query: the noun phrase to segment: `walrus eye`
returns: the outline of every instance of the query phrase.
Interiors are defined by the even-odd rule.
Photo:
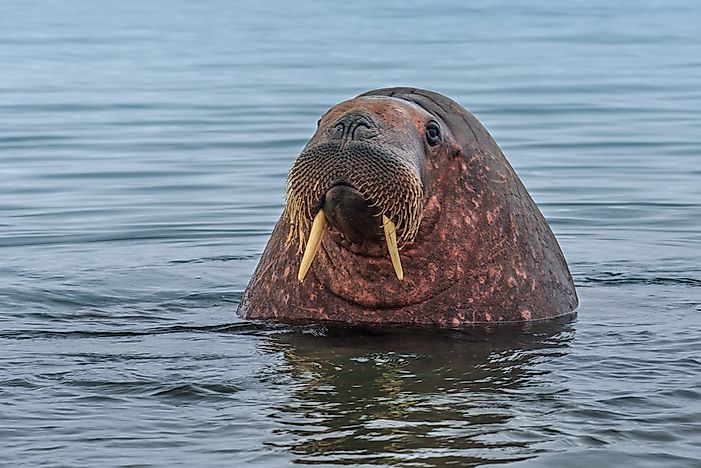
[[[427,141],[430,146],[434,146],[440,143],[441,139],[440,126],[436,121],[430,121],[426,127],[426,137]]]

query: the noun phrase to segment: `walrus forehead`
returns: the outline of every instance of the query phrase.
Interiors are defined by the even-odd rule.
[[[372,115],[374,121],[380,128],[386,132],[400,133],[404,136],[411,135],[417,137],[423,135],[426,123],[436,118],[425,109],[411,102],[398,98],[383,96],[368,96],[366,97],[358,97],[338,104],[327,111],[319,122],[319,128],[323,130],[327,127],[334,124],[345,115],[351,112],[360,112]]]

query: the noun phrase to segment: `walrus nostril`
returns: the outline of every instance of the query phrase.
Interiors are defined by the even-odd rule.
[[[360,122],[355,125],[352,131],[351,138],[355,140],[360,139],[367,139],[377,135],[378,134],[377,129],[368,124],[364,122]]]
[[[339,140],[361,140],[373,138],[379,134],[379,130],[377,125],[369,114],[365,112],[352,111],[344,115],[330,127],[329,138]]]

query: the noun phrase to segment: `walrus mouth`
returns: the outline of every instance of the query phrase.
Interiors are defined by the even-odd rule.
[[[327,226],[323,205],[324,196],[332,187],[342,184],[357,190],[371,207],[377,208],[378,228],[382,230],[394,271],[399,280],[403,279],[403,271],[399,254],[400,247],[413,240],[418,232],[422,216],[424,194],[418,167],[392,151],[366,141],[359,141],[343,146],[336,142],[328,142],[304,149],[288,173],[285,196],[286,200],[285,215],[290,224],[288,243],[296,238],[298,242],[298,254],[304,252],[298,275],[299,282],[303,281],[317,253]]]

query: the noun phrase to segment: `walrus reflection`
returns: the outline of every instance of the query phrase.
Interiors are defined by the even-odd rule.
[[[326,329],[323,333],[289,333],[271,337],[272,349],[281,350],[290,366],[289,373],[298,387],[289,403],[276,408],[275,419],[286,427],[280,431],[281,439],[290,441],[282,445],[300,457],[297,462],[347,464],[359,463],[396,465],[412,460],[418,466],[469,465],[479,462],[528,458],[535,449],[530,445],[534,438],[525,435],[525,429],[514,425],[512,418],[532,406],[528,401],[545,398],[565,390],[562,384],[541,365],[545,362],[565,355],[575,332],[569,323],[518,325],[488,330],[475,330],[464,333],[421,330]]]

